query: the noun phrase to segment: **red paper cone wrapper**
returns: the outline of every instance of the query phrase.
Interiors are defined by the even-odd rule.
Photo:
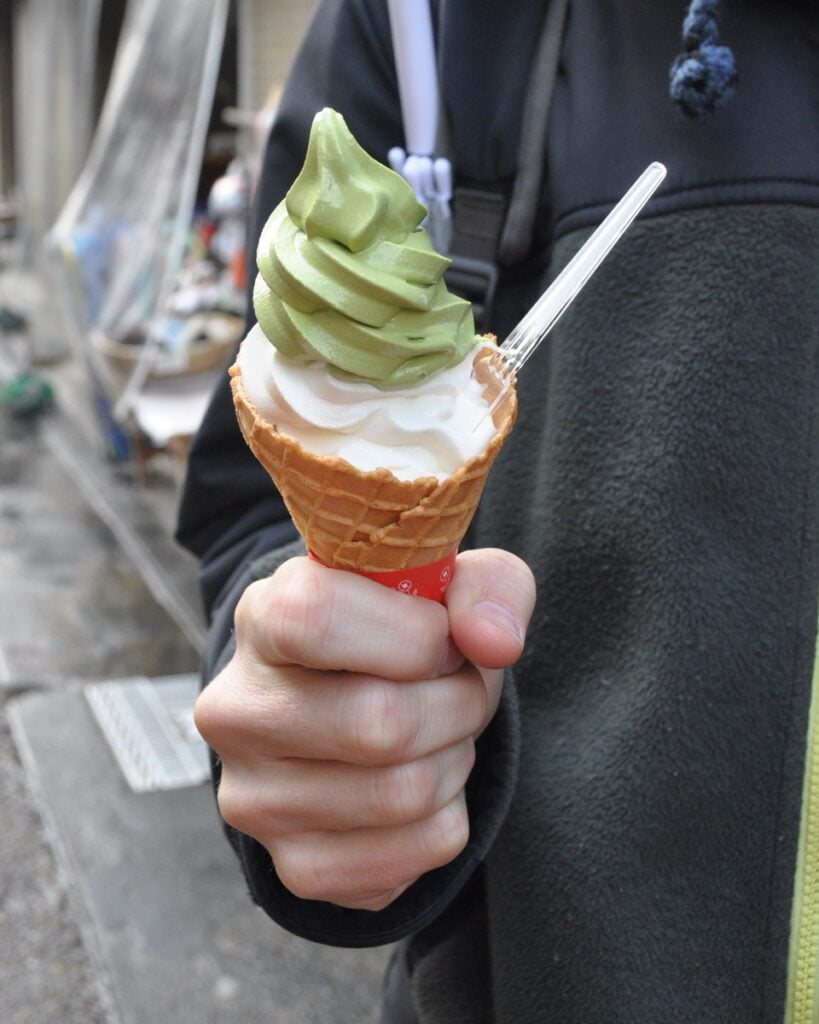
[[[453,576],[457,551],[453,551],[445,557],[426,565],[402,569],[376,572],[350,569],[345,569],[340,571],[349,571],[385,586],[413,596],[421,597],[441,603]],[[308,556],[320,564],[327,565],[309,549]]]

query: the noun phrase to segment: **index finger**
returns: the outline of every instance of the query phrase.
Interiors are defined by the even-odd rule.
[[[325,567],[305,558],[295,558],[283,564],[273,576],[250,586],[240,600],[235,617],[238,654],[269,665],[296,665],[319,670],[345,670],[399,681],[432,678],[456,668],[459,659],[450,640],[447,611],[434,602],[393,591],[355,574]]]

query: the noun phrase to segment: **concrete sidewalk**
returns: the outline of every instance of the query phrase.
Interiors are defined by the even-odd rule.
[[[194,674],[204,628],[198,610],[193,563],[169,539],[178,483],[168,474],[141,491],[104,458],[84,392],[82,370],[70,359],[47,370],[57,395],[57,408],[32,426],[5,418],[0,423],[0,745],[0,797],[4,806],[0,835],[0,979],[4,1024],[265,1024],[337,1024],[375,1022],[380,978],[388,950],[346,951],[314,946],[283,933],[248,901],[232,854],[221,833],[208,784],[145,794],[130,789],[86,697],[88,684],[101,680]],[[11,365],[0,348],[0,380],[8,377]]]
[[[14,703],[11,713],[12,730],[32,789],[56,849],[92,969],[111,1021],[123,1024],[229,1022],[239,1024],[274,1021],[289,1024],[374,1021],[384,952],[334,950],[295,939],[272,924],[247,898],[232,852],[215,827],[213,799],[209,786],[141,794],[131,792],[117,768],[81,691],[68,692],[31,695]]]

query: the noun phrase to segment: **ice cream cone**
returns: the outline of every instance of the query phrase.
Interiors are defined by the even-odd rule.
[[[317,455],[260,417],[245,390],[238,361],[229,369],[235,409],[242,433],[257,459],[271,476],[307,546],[320,561],[332,567],[366,573],[415,568],[438,562],[456,550],[474,515],[488,472],[514,423],[518,408],[514,385],[510,386],[492,414],[496,432],[485,449],[440,483],[435,477],[422,477],[409,481],[398,480],[386,467],[364,473],[340,457]],[[501,359],[493,345],[486,344],[474,357],[473,372],[483,387],[485,400],[492,405],[502,385],[494,368]]]

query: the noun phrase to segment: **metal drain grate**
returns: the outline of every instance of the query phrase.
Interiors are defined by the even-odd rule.
[[[198,677],[193,674],[149,679],[144,677],[90,684],[85,687],[86,698],[131,789],[140,793],[199,785],[210,777],[208,749],[193,725],[192,708],[199,689]]]

